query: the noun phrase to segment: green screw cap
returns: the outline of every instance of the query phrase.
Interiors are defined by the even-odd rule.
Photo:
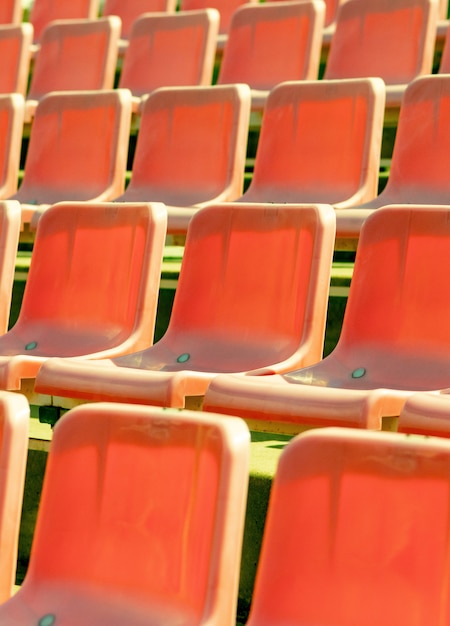
[[[352,373],[352,378],[358,379],[356,378],[361,378],[365,375],[366,371],[367,370],[363,367],[362,367],[355,369]]]
[[[179,363],[183,363],[187,362],[190,358],[190,354],[188,353],[183,353],[177,357],[177,362]]]

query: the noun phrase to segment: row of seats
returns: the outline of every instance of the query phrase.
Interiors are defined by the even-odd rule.
[[[121,89],[101,92],[51,93],[43,98],[36,109],[21,186],[16,192],[23,124],[23,99],[17,94],[0,97],[2,129],[0,152],[3,164],[0,198],[19,200],[22,208],[22,224],[35,226],[39,217],[48,206],[60,201],[157,201],[168,205],[168,233],[186,234],[188,224],[199,208],[217,202],[280,203],[323,202],[336,208],[338,236],[357,239],[363,222],[376,208],[392,203],[449,204],[448,168],[450,77],[445,74],[420,77],[408,84],[400,113],[387,186],[378,194],[385,94],[384,83],[378,78],[285,82],[270,91],[262,124],[250,185],[243,191],[251,103],[250,89],[244,84],[203,87],[160,88],[145,99],[129,185],[125,188],[131,117],[131,93]]]
[[[88,404],[70,410],[55,427],[48,459],[29,568],[21,588],[11,597],[17,537],[26,453],[29,408],[23,396],[0,391],[1,465],[1,588],[0,621],[4,624],[49,626],[64,622],[115,626],[177,623],[234,625],[249,470],[250,434],[243,420],[235,417],[113,403]],[[298,435],[282,451],[272,487],[248,625],[285,623],[384,626],[438,625],[448,620],[447,586],[448,500],[450,446],[447,440],[327,427]]]

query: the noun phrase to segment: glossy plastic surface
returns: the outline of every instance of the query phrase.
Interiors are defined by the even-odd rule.
[[[239,570],[248,481],[250,440],[248,429],[242,421],[190,412],[164,411],[160,409],[112,404],[79,406],[65,415],[55,427],[49,456],[28,572],[21,588],[11,600],[0,607],[0,622],[22,626],[33,624],[91,624],[97,626],[138,626],[180,624],[192,626],[199,624],[232,626],[235,622]]]
[[[34,378],[42,362],[49,356],[111,357],[152,345],[167,217],[163,205],[92,203],[62,203],[49,208],[39,220],[29,273],[18,319],[14,326],[0,338],[0,387],[6,389],[20,389],[21,378]]]
[[[30,48],[33,38],[33,28],[29,22],[17,25],[0,25],[0,57],[2,60],[2,68],[0,74],[0,93],[4,94],[17,93],[25,96],[28,83],[28,77],[30,65]]]
[[[333,352],[319,363],[281,376],[267,377],[221,376],[213,380],[205,396],[204,409],[265,420],[317,425],[338,425],[380,429],[382,417],[399,415],[406,398],[416,391],[450,387],[450,332],[448,322],[450,311],[450,295],[447,278],[450,267],[450,210],[446,207],[409,207],[403,206],[381,208],[367,218],[362,229],[340,338]]]
[[[121,35],[123,39],[130,39],[133,26],[136,20],[140,18],[142,14],[152,12],[171,13],[175,12],[177,3],[176,0],[127,0],[125,3],[124,0],[105,0],[102,12],[103,15],[108,16],[114,15],[120,17],[122,24],[122,30]]]
[[[248,626],[290,624],[309,626],[313,624],[340,626],[409,626],[449,623],[449,610],[447,600],[449,567],[447,555],[449,539],[449,499],[450,447],[448,442],[388,433],[367,433],[344,429],[325,429],[304,433],[288,444],[281,456],[272,489],[262,550]]]
[[[415,394],[408,398],[400,414],[398,422],[398,431],[404,433],[412,434],[414,433],[423,435],[450,438],[450,391],[448,388],[441,391],[429,392],[420,392]]]
[[[68,91],[113,89],[118,53],[118,47],[121,25],[117,17],[87,20],[59,20],[51,22],[43,31],[39,50],[35,60],[27,100],[27,118],[31,118],[34,113],[38,100],[51,91]]]
[[[187,396],[201,396],[211,379],[219,372],[254,371],[259,374],[290,370],[295,363],[313,363],[321,358],[322,353],[335,227],[334,211],[329,205],[295,206],[259,205],[235,205],[229,204],[211,206],[198,212],[191,222],[170,321],[165,336],[149,349],[113,360],[92,363],[63,359],[52,359],[36,382],[36,390],[55,395],[183,407]]]
[[[21,216],[19,203],[12,201],[0,201],[0,336],[8,330],[13,288],[16,256],[19,240]],[[1,97],[0,99],[0,121],[1,119]]]
[[[244,0],[181,0],[180,7],[183,11],[188,10],[195,10],[209,8],[214,8],[218,10],[220,14],[220,21],[219,34],[228,34],[229,29],[232,17],[236,9],[243,4],[251,3],[254,4],[258,2],[258,0],[250,0],[247,2]]]
[[[130,89],[134,96],[142,96],[151,92],[160,87],[198,85],[211,85],[212,80],[219,20],[219,13],[214,8],[197,11],[178,12],[172,14],[152,13],[141,17],[134,24],[131,32],[129,44],[124,57],[119,86]]]
[[[3,0],[0,5],[0,24],[20,24],[22,20],[23,8],[23,4],[22,0]]]
[[[94,19],[98,17],[100,4],[100,0],[33,0],[31,6],[29,20],[34,28],[34,41],[38,42],[45,27],[52,21],[62,19]]]
[[[232,17],[228,37],[224,49],[217,82],[221,84],[232,83],[247,83],[252,89],[252,108],[262,110],[269,91],[279,83],[290,80],[313,80],[318,78],[325,10],[325,3],[321,0],[313,0],[308,2],[266,2],[262,4],[246,4],[236,10]]]
[[[28,437],[30,410],[28,403],[24,396],[7,392],[0,392],[0,462],[1,466],[0,479],[0,602],[4,602],[12,595],[15,578],[18,546],[28,447]]]
[[[49,205],[62,201],[88,200],[93,201],[108,201],[118,196],[124,189],[131,116],[131,93],[127,90],[105,90],[107,91],[52,92],[41,99],[35,113],[25,165],[23,179],[18,191],[13,197],[22,204],[22,221],[29,224],[39,204],[44,209]]]
[[[294,81],[283,83],[272,90],[268,98],[263,118],[252,181],[242,200],[248,202],[325,202],[340,208],[344,208],[367,201],[376,196],[378,181],[385,98],[384,84],[381,79],[370,78],[333,81]]]
[[[372,0],[368,2],[359,2],[359,0],[348,0],[339,7],[336,20],[336,29],[332,39],[326,65],[324,77],[328,79],[351,78],[371,76],[381,77],[387,85],[406,84],[419,75],[431,73],[432,68],[438,11],[438,0]]]
[[[130,182],[123,195],[116,197],[116,201],[162,201],[169,207],[168,232],[181,232],[185,234],[191,215],[197,211],[188,207],[200,207],[206,203],[232,201],[242,194],[250,110],[250,88],[246,85],[218,85],[209,87],[169,87],[156,90],[143,102],[141,120]]]
[[[16,92],[10,94],[0,95],[0,198],[7,198],[17,190],[22,142],[24,114],[24,101],[22,96]]]

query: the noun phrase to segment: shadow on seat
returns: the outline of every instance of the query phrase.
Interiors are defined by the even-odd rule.
[[[119,83],[119,87],[130,89],[133,95],[133,112],[139,113],[141,99],[159,87],[178,86],[193,86],[197,85],[210,86],[212,82],[219,20],[219,12],[213,8],[205,10],[178,12],[172,14],[154,13],[144,15],[135,22],[131,32],[129,44],[124,57]]]
[[[204,87],[170,87],[157,89],[144,100],[141,110],[141,119],[130,183],[123,194],[114,199],[119,202],[152,200],[166,203],[168,210],[168,232],[185,235],[191,217],[205,204],[231,201],[242,195],[250,110],[250,88],[246,85],[225,85]]]
[[[11,198],[19,201],[22,206],[22,224],[35,228],[39,216],[52,204],[62,201],[88,201],[106,202],[118,196],[124,190],[131,116],[131,93],[127,90],[105,90],[107,91],[52,92],[41,99],[36,110],[29,143],[22,182],[17,192]]]
[[[412,438],[393,433],[368,433],[345,429],[328,428],[298,435],[282,452],[272,488],[248,626],[291,624],[305,625],[316,624],[386,626],[447,623],[449,616],[447,597],[449,565],[447,558],[449,502],[450,447],[448,442],[436,439]]]
[[[28,438],[30,411],[29,405],[25,397],[21,395],[2,391],[0,395],[0,462],[1,466],[0,479],[0,603],[11,597],[15,580],[18,547],[28,448]]]
[[[369,216],[362,227],[347,304],[339,340],[334,350],[319,363],[279,376],[257,376],[220,375],[212,381],[206,393],[203,406],[205,410],[236,415],[257,420],[263,429],[267,422],[285,422],[291,427],[336,425],[380,429],[384,418],[398,417],[406,399],[415,391],[450,387],[450,332],[448,321],[450,314],[450,295],[447,278],[450,267],[450,208],[438,207],[402,206],[382,207]]]
[[[246,83],[252,88],[252,110],[262,114],[269,93],[277,84],[290,80],[314,80],[318,78],[323,27],[325,14],[325,3],[321,0],[294,2],[290,0],[285,2],[278,1],[259,4],[246,4],[236,9],[232,17],[217,80],[218,84],[237,83]]]
[[[36,382],[36,391],[57,396],[183,407],[188,396],[202,396],[212,378],[219,372],[244,372],[250,370],[256,374],[289,371],[294,364],[315,363],[322,355],[332,258],[334,247],[334,210],[328,205],[295,206],[269,205],[237,205],[230,203],[201,209],[193,218],[188,232],[183,260],[169,324],[165,335],[150,348],[118,359],[92,362],[53,358]]]
[[[25,122],[30,122],[33,117],[39,100],[51,91],[73,91],[113,89],[118,53],[118,46],[121,24],[117,17],[87,20],[55,20],[45,27],[41,38],[39,51],[35,60],[26,102]]]
[[[234,626],[249,469],[250,436],[245,423],[237,418],[229,419],[190,412],[164,411],[160,409],[112,404],[98,404],[78,407],[67,413],[55,427],[48,459],[29,567],[24,582],[12,599],[0,606],[0,622],[24,626],[32,622],[38,624],[79,623],[100,626],[139,626],[177,624]]]
[[[50,356],[82,356],[86,358],[116,356],[152,345],[166,226],[166,210],[159,204],[129,204],[61,203],[51,207],[44,213],[39,222],[23,299],[17,322],[9,331],[0,337],[0,389],[20,390],[23,379],[33,379],[42,363]],[[23,393],[30,393],[26,382]]]

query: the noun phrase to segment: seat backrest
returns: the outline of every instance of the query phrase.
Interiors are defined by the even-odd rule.
[[[29,568],[23,585],[11,603],[11,611],[21,602],[38,611],[40,591],[45,595],[57,584],[59,612],[54,608],[56,620],[73,619],[81,623],[141,625],[150,622],[234,625],[249,467],[249,432],[243,420],[190,411],[180,412],[133,405],[99,403],[77,407],[62,417],[55,427],[48,460]],[[6,606],[0,616],[5,620],[9,611]]]
[[[33,0],[30,11],[29,19],[34,28],[34,42],[39,42],[44,29],[51,21],[62,19],[95,19],[99,15],[100,0],[59,0],[56,2],[53,0]]]
[[[121,18],[122,28],[121,34],[123,39],[129,39],[132,29],[134,23],[142,14],[152,12],[163,12],[172,13],[176,11],[177,4],[176,0],[128,0],[125,2],[122,0],[105,0],[102,13],[105,16],[115,15]]]
[[[359,0],[348,0],[339,7],[336,20],[336,29],[332,39],[325,69],[324,77],[328,79],[351,78],[369,76],[379,76],[388,84],[406,84],[418,75],[431,73],[433,62],[438,13],[438,0],[372,0],[368,2],[359,2]]]
[[[0,201],[0,307],[0,335],[3,335],[8,329],[12,298],[17,250],[18,246],[21,223],[21,211],[19,203],[15,201],[5,200],[7,201]]]
[[[28,437],[30,413],[30,408],[25,396],[4,391],[0,391],[0,461],[2,470],[0,474],[0,601],[4,602],[12,595],[15,579],[20,526],[28,447]]]
[[[450,183],[448,175],[450,164],[450,75],[431,75],[417,78],[406,88],[400,112],[388,180],[384,189],[371,205],[376,206],[398,203],[450,204]]]
[[[142,106],[141,119],[130,183],[120,200],[139,201],[148,198],[176,206],[187,206],[215,199],[227,201],[235,199],[242,193],[250,109],[250,91],[247,85],[218,85],[207,87],[171,87],[158,89],[151,93]]]
[[[131,93],[127,90],[104,90],[106,91],[52,92],[41,99],[37,107],[30,137],[22,183],[16,196],[21,203],[36,204],[48,204],[68,200],[109,200],[120,194],[124,188],[131,118]]]
[[[10,94],[0,95],[0,198],[4,199],[10,197],[17,189],[19,173],[23,130],[24,110],[24,101],[22,96],[16,92]]]
[[[437,389],[449,386],[450,329],[448,322],[450,314],[450,290],[446,287],[450,270],[450,212],[449,207],[394,205],[377,209],[367,218],[362,226],[348,299],[339,340],[329,359],[334,358],[342,373],[344,364],[349,373],[349,384],[359,384],[366,389],[374,386],[398,389]]]
[[[258,2],[258,0],[237,0],[181,0],[180,7],[182,11],[210,8],[214,8],[218,10],[220,14],[220,19],[219,34],[227,34],[231,23],[231,19],[235,10],[243,4],[251,3],[253,4]]]
[[[445,623],[449,620],[448,595],[449,494],[450,444],[437,439],[411,438],[398,434],[327,428],[300,434],[283,450],[273,482],[248,626],[284,624],[316,624],[386,626]]]
[[[377,193],[385,97],[384,84],[377,78],[330,81],[290,81],[277,86],[270,93],[266,104],[256,156],[252,181],[242,200],[252,202],[317,202],[355,204],[372,199]]]
[[[185,369],[201,371],[238,372],[277,364],[292,358],[292,365],[302,360],[310,362],[321,360],[332,256],[334,248],[335,214],[330,205],[292,206],[224,203],[207,207],[195,214],[189,225],[183,260],[169,324],[165,336],[154,346],[166,347],[170,354],[181,355],[170,364],[170,369]],[[152,359],[152,347],[148,352]]]
[[[247,4],[237,8],[232,17],[227,40],[225,46],[218,76],[218,83],[246,83],[255,89],[270,90],[278,83],[289,80],[317,79],[320,59],[325,10],[325,3],[321,0],[294,2],[289,0],[284,2],[272,2],[261,4]]]
[[[39,219],[28,277],[17,322],[2,339],[1,348],[2,354],[17,353],[41,356],[74,356],[115,351],[122,353],[148,347],[153,340],[161,267],[166,230],[167,214],[165,207],[159,204],[67,203],[54,204]]]
[[[25,23],[15,25],[0,25],[0,57],[2,60],[2,69],[0,73],[0,93],[8,94],[13,93],[18,93],[25,97],[28,84],[28,78],[30,63],[30,48],[33,38],[33,28],[31,24]]]
[[[22,0],[3,0],[0,6],[0,24],[20,24],[22,20],[23,8],[23,4]]]
[[[113,89],[121,25],[118,17],[75,20],[54,20],[43,31],[38,52],[35,61],[28,95],[28,99],[40,99],[44,94],[55,91]]]
[[[130,89],[134,96],[143,96],[160,87],[170,86],[211,85],[214,66],[219,20],[219,12],[213,8],[198,11],[178,12],[172,14],[154,13],[144,15],[135,22],[132,29],[128,47],[125,54],[118,86]]]

